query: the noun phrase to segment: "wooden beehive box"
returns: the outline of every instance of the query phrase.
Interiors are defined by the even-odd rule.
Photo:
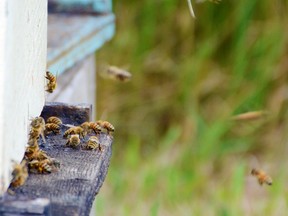
[[[96,69],[94,53],[107,41],[111,39],[114,33],[114,16],[111,10],[112,2],[108,0],[76,0],[68,1],[62,0],[40,1],[36,2],[32,0],[14,1],[5,0],[0,2],[0,47],[4,47],[0,52],[0,101],[2,105],[0,111],[0,162],[0,196],[4,193],[11,179],[12,160],[20,161],[23,156],[28,137],[30,118],[41,115],[45,101],[56,102],[54,101],[69,103],[66,107],[71,103],[84,103],[93,105],[90,111],[93,115],[88,118],[94,121],[96,98]],[[57,76],[58,87],[54,94],[48,95],[45,91],[45,80],[44,75],[47,68]],[[104,155],[95,157],[99,163],[103,159],[105,166],[108,167],[111,150],[112,139],[104,135],[100,138],[111,145]],[[75,210],[75,215],[88,215],[95,193],[99,192],[100,183],[90,196],[91,202],[87,206],[86,210]],[[50,199],[55,195],[49,195],[47,200],[38,203],[46,211],[42,214],[52,212],[47,210],[55,201]],[[9,205],[1,200],[0,209],[1,214],[9,209]],[[22,197],[21,202],[27,198],[42,198],[38,192],[32,196]],[[100,164],[93,178],[99,174],[105,178],[100,171]],[[34,183],[29,182],[26,187],[33,187]],[[31,181],[36,180],[31,177]]]

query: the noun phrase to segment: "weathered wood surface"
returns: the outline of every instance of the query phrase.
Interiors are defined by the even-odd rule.
[[[25,184],[17,189],[12,189],[17,193],[13,196],[6,194],[2,203],[5,203],[7,212],[7,202],[17,201],[25,199],[48,198],[50,201],[50,207],[51,215],[68,216],[81,215],[89,215],[90,210],[94,199],[104,181],[109,165],[110,159],[112,152],[112,136],[102,133],[99,136],[100,143],[102,144],[103,150],[102,152],[98,150],[94,151],[90,151],[79,149],[75,149],[64,147],[66,141],[62,136],[67,127],[63,126],[59,135],[50,135],[46,137],[46,145],[41,141],[40,147],[48,153],[48,155],[54,158],[60,162],[60,171],[44,175],[34,174],[30,174]],[[58,116],[62,119],[64,124],[72,124],[77,125],[89,120],[91,109],[86,105],[66,106],[61,103],[50,103],[43,109],[42,116],[45,118],[54,115]],[[0,215],[3,215],[3,208],[0,203]],[[26,212],[22,209],[22,215],[30,215]],[[81,143],[89,139],[86,137]]]
[[[69,68],[70,68],[76,63],[85,58],[89,55],[92,54],[104,44],[108,40],[112,38],[115,30],[115,18],[113,14],[109,14],[98,16],[89,15],[57,14],[49,14],[48,19],[48,44],[47,67],[52,72],[59,75]]]

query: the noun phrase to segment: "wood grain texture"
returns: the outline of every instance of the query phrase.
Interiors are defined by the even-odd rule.
[[[27,142],[27,138],[29,121],[31,117],[39,116],[44,104],[45,96],[44,92],[47,49],[47,1],[23,0],[1,0],[0,21],[1,25],[0,32],[1,43],[0,66],[0,79],[2,94],[0,92],[0,103],[2,108],[0,116],[0,131],[4,131],[0,138],[0,195],[7,187],[10,181],[10,175],[12,167],[11,160],[20,161],[24,153],[24,149]]]
[[[61,126],[61,134],[57,135],[50,135],[46,137],[47,144],[41,143],[40,147],[47,152],[47,154],[60,162],[60,171],[44,175],[30,174],[25,184],[17,189],[12,189],[17,193],[13,196],[6,194],[2,202],[2,206],[9,201],[28,199],[33,200],[39,198],[48,198],[50,201],[50,207],[51,215],[72,216],[81,215],[85,216],[89,214],[94,198],[98,194],[107,173],[112,152],[112,145],[113,137],[104,133],[99,134],[100,143],[103,147],[103,151],[90,151],[79,149],[68,148],[64,146],[67,140],[63,139],[62,135],[67,128],[66,126]],[[65,123],[77,125],[83,121],[89,120],[87,113],[87,109],[90,105],[68,105],[55,103],[51,103],[42,111],[42,115],[45,119],[51,115],[59,116]],[[53,110],[58,110],[58,113],[49,113]],[[88,137],[81,141],[83,142],[87,141]],[[0,203],[0,216],[1,214],[1,201]],[[86,115],[86,119],[83,118]],[[68,110],[69,116],[67,115]]]
[[[113,14],[101,15],[102,16],[82,15],[60,14],[49,14],[48,21],[48,48],[47,65],[49,70],[53,73],[59,75],[69,68],[73,66],[81,60],[92,54],[104,44],[107,40],[111,39],[115,31],[114,16]]]

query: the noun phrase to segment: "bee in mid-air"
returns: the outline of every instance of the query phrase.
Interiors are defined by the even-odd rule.
[[[101,127],[107,130],[107,133],[110,134],[110,133],[115,131],[115,129],[113,125],[109,122],[108,121],[98,120],[96,123]]]
[[[33,119],[32,120],[30,125],[31,125],[30,133],[29,134],[30,138],[28,139],[38,139],[41,134],[41,136],[44,142],[46,142],[44,134],[45,126],[45,120],[41,117],[37,117]]]
[[[102,151],[102,148],[99,141],[98,137],[94,136],[91,136],[87,142],[84,148],[88,150],[93,150],[100,149],[98,150]]]
[[[22,160],[22,162],[20,164],[14,163],[14,165],[12,173],[12,180],[10,184],[11,186],[15,188],[20,186],[23,185],[28,177],[27,161],[26,160]]]
[[[61,125],[62,123],[61,119],[57,117],[53,116],[49,117],[46,121],[48,123],[55,123],[53,124]]]
[[[85,137],[87,133],[82,127],[78,126],[70,128],[64,132],[63,136],[64,138],[68,138],[70,135],[77,134],[81,137],[83,138]]]
[[[273,182],[271,177],[264,172],[264,171],[256,169],[252,169],[251,174],[256,177],[257,177],[258,181],[260,185],[264,185],[262,184],[264,183],[268,185],[272,185],[272,181]]]
[[[45,77],[48,81],[46,91],[50,93],[54,93],[52,92],[56,89],[57,85],[57,80],[56,76],[54,76],[51,72],[47,71],[46,70],[46,75]]]
[[[127,71],[117,67],[113,66],[109,66],[106,71],[107,75],[108,78],[123,82],[129,81],[131,79],[132,75]]]
[[[72,148],[76,148],[78,147],[80,143],[80,139],[78,134],[72,134],[65,145],[66,146],[68,146]]]
[[[55,135],[60,133],[60,126],[58,124],[52,123],[47,123],[45,126],[45,132],[44,130],[45,135],[50,134],[52,131]]]

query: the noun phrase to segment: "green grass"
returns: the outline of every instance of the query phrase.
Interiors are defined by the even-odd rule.
[[[107,178],[97,198],[97,215],[215,215],[219,216],[250,215],[286,215],[288,198],[286,187],[288,175],[286,169],[287,163],[287,96],[287,70],[288,18],[286,14],[288,7],[285,1],[267,1],[246,0],[240,1],[224,0],[219,4],[205,2],[201,4],[193,4],[197,19],[193,20],[190,15],[186,1],[167,0],[163,1],[154,1],[150,0],[136,1],[123,0],[113,2],[117,20],[117,32],[112,41],[101,49],[97,56],[99,66],[103,63],[129,68],[133,75],[131,82],[119,83],[98,78],[97,113],[99,119],[103,116],[115,125],[116,131],[114,135],[113,154]],[[268,110],[270,115],[262,119],[251,122],[233,122],[229,119],[232,115],[255,110]],[[258,185],[256,180],[250,174],[250,170],[255,167],[264,169],[273,177],[274,183],[272,187]]]

